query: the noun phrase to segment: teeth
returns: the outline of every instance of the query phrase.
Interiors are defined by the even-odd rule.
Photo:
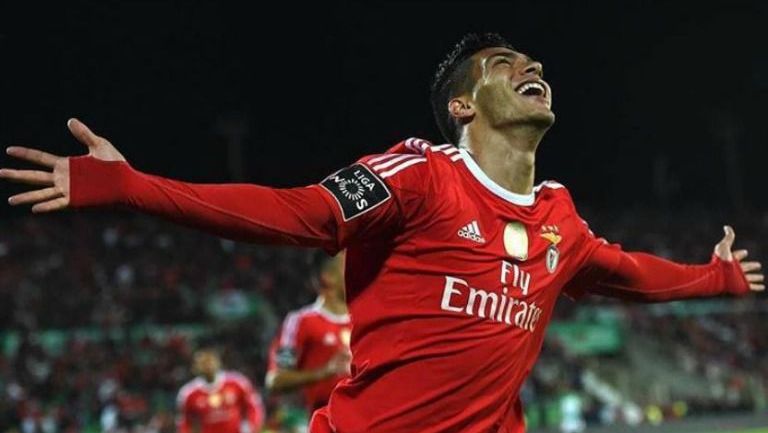
[[[546,92],[544,87],[541,83],[535,82],[530,82],[523,85],[517,89],[518,94],[523,94],[528,90],[533,88],[541,90],[540,91],[543,96]]]

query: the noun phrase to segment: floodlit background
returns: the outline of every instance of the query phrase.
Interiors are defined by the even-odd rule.
[[[762,2],[676,3],[624,2],[378,3],[374,5],[282,2],[268,6],[239,7],[211,2],[16,2],[0,3],[0,146],[23,144],[66,155],[83,152],[64,127],[67,117],[77,116],[110,140],[141,170],[191,181],[248,182],[278,186],[306,185],[359,158],[412,136],[441,141],[430,111],[428,86],[436,65],[464,32],[500,31],[520,50],[543,62],[558,119],[539,149],[537,179],[556,179],[568,186],[582,214],[598,234],[629,249],[649,251],[678,261],[706,262],[726,223],[735,226],[738,246],[768,262],[768,213],[765,201],[767,147],[768,63],[763,44],[768,40],[768,4]],[[188,378],[191,350],[211,341],[225,347],[225,365],[242,371],[262,386],[267,345],[286,312],[311,302],[314,295],[307,287],[306,251],[235,244],[143,216],[114,212],[82,212],[40,217],[0,205],[0,432],[53,433],[102,431],[105,411],[118,411],[120,422],[112,431],[173,432],[174,395]],[[646,306],[595,298],[559,303],[540,359],[522,393],[530,429],[558,431],[564,414],[576,412],[587,422],[587,431],[754,432],[768,425],[768,298],[763,295],[738,300],[724,299]],[[267,397],[272,430],[298,432],[306,417],[293,398]],[[21,189],[2,184],[3,198]]]

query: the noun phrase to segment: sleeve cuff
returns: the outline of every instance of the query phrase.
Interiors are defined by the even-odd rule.
[[[70,157],[70,206],[74,208],[115,205],[123,202],[127,194],[127,183],[134,171],[126,161],[102,161],[90,156]]]
[[[737,295],[744,295],[750,293],[749,283],[746,279],[745,275],[737,261],[727,261],[720,259],[717,255],[713,253],[710,264],[717,267],[720,270],[723,277],[722,286],[722,293]]]

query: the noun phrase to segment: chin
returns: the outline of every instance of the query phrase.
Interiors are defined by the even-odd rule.
[[[548,109],[542,109],[532,113],[528,116],[526,116],[527,123],[535,125],[539,127],[547,129],[553,125],[555,121],[555,114]]]
[[[546,130],[554,124],[555,118],[555,113],[542,104],[537,104],[533,106],[529,105],[522,107],[510,107],[506,110],[498,112],[492,112],[488,115],[490,124],[498,128],[509,126],[532,126],[537,128]]]

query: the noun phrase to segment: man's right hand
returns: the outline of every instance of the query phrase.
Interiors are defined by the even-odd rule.
[[[0,169],[0,178],[36,186],[41,188],[12,196],[8,201],[12,205],[32,204],[32,212],[39,213],[59,210],[68,208],[70,201],[69,157],[56,156],[36,149],[15,146],[7,148],[7,153],[11,156],[42,166],[44,170],[32,170]],[[110,161],[126,161],[123,155],[106,139],[95,134],[84,124],[78,120],[73,118],[67,122],[67,126],[76,139],[88,148],[88,155],[99,160]]]

